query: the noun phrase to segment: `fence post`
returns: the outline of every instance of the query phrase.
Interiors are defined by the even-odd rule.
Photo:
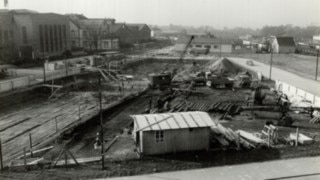
[[[30,132],[29,136],[30,148],[30,153],[31,157],[33,157],[33,153],[32,146],[33,148],[32,141],[32,137]]]
[[[2,150],[2,146],[1,137],[0,140],[0,162],[1,160],[0,165],[1,170],[3,170],[3,161]]]
[[[26,154],[26,148],[23,148],[24,164],[25,169],[27,169],[27,165]]]
[[[297,128],[296,131],[296,139],[295,146],[298,146],[299,134],[299,128]]]

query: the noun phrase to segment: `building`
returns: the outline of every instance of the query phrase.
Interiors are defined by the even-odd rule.
[[[46,56],[57,56],[62,55],[65,51],[70,49],[69,34],[69,21],[65,16],[53,13],[38,13],[33,11],[23,10],[10,10],[5,12],[0,13],[0,33],[0,38],[1,44],[6,44],[10,41],[17,48],[20,59],[33,59],[40,58]],[[1,39],[3,34],[3,40]]]
[[[132,34],[135,39],[136,42],[145,42],[150,40],[151,38],[151,31],[150,27],[146,24],[126,24],[131,31]]]
[[[271,42],[272,49],[274,53],[282,53],[280,54],[287,53],[295,53],[296,47],[296,45],[293,37],[289,37],[283,36],[282,37],[278,36],[276,37],[271,37]]]
[[[71,44],[73,49],[82,48],[89,50],[108,51],[112,51],[119,50],[119,38],[117,35],[110,33],[110,25],[115,23],[115,19],[106,18],[102,19],[89,19],[82,15],[74,14],[68,14],[70,27],[71,40]]]
[[[210,37],[194,37],[194,38],[191,42],[190,46],[188,47],[187,52],[192,53],[200,53],[198,54],[207,53],[232,53],[233,51],[233,41],[229,39],[216,38]],[[190,40],[191,36],[182,36],[175,42],[175,46],[174,50],[179,52],[183,51]]]
[[[208,150],[210,141],[210,127],[215,125],[215,124],[209,115],[205,112],[182,112],[180,113],[149,114],[137,115],[130,115],[134,123],[133,131],[133,135],[136,143],[137,148],[140,154],[145,155],[163,154],[170,153],[180,152],[185,151],[193,151]]]

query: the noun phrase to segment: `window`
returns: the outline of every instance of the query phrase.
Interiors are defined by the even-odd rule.
[[[51,25],[49,25],[49,35],[50,39],[49,37],[50,47],[50,51],[53,52],[54,50],[54,44],[53,40],[54,42],[53,37],[53,26]]]
[[[28,43],[27,34],[27,30],[25,26],[22,26],[22,35],[23,43],[26,44]]]
[[[104,41],[104,47],[105,49],[109,49],[110,48],[109,45],[109,41]]]
[[[45,52],[49,52],[49,34],[48,25],[44,25],[44,29],[45,37],[44,35],[45,41]]]
[[[205,45],[205,48],[210,49],[212,47],[209,45]]]
[[[43,52],[44,52],[44,43],[43,30],[43,26],[41,25],[39,25],[39,32],[40,46],[40,51]]]
[[[83,41],[83,47],[87,47],[88,46],[88,42],[87,41]]]
[[[61,49],[57,46],[59,46],[58,39],[58,29],[57,25],[54,25],[54,38],[55,50],[57,51]]]
[[[113,49],[117,49],[118,47],[118,41],[117,40],[113,40]]]
[[[72,41],[72,46],[75,47],[76,45],[76,41]]]
[[[220,47],[218,45],[214,45],[214,49],[218,49]]]
[[[71,30],[71,34],[72,38],[75,38],[76,37],[76,33],[75,30]]]
[[[63,45],[62,38],[62,25],[59,25],[58,28],[59,44],[59,49],[62,50],[63,50],[63,46],[62,43]]]
[[[195,47],[200,48],[203,46],[201,45],[195,45]]]
[[[156,131],[155,134],[155,138],[156,142],[163,142],[164,140],[164,132],[162,131]]]

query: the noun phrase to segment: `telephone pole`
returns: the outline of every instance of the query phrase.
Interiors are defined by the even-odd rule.
[[[271,45],[271,54],[270,65],[269,78],[271,81],[272,74],[271,76],[272,72],[272,68],[273,58],[273,48]]]
[[[317,80],[318,75],[318,71],[319,57],[319,53],[320,49],[317,49],[317,55],[316,68],[315,76],[315,80]]]
[[[104,139],[103,126],[103,122],[102,105],[102,96],[101,79],[101,74],[99,74],[99,102],[100,124],[100,133],[101,139],[100,137],[101,143],[101,152],[102,168],[103,170],[105,166],[104,157],[105,157],[104,154]]]

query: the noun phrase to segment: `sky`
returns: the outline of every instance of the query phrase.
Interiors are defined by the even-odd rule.
[[[115,18],[117,22],[138,23],[145,23],[155,25],[167,25],[171,24],[193,26],[211,26],[215,28],[220,29],[225,27],[230,28],[238,27],[251,28],[260,28],[266,25],[283,25],[290,24],[296,26],[304,26],[315,25],[320,26],[320,0],[8,0],[9,4],[8,9],[28,9],[40,12],[52,12],[61,14],[72,13],[84,14],[87,18]],[[4,3],[1,3],[0,8],[4,8]]]

